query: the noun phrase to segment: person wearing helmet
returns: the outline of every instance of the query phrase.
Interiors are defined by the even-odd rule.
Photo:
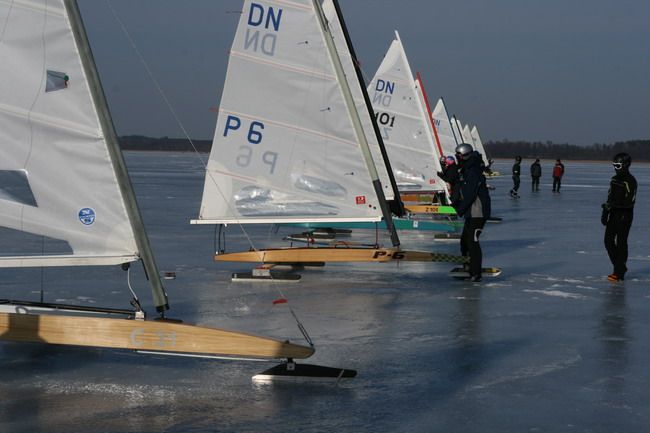
[[[456,211],[460,217],[464,216],[465,220],[460,242],[461,255],[470,257],[469,268],[469,281],[481,281],[482,275],[482,251],[479,242],[479,238],[485,224],[491,213],[491,201],[485,177],[482,171],[481,155],[468,144],[464,143],[456,146],[456,158],[460,167],[460,201],[455,206]]]
[[[612,274],[608,275],[609,281],[623,281],[627,269],[626,264],[628,256],[628,247],[627,240],[632,223],[637,187],[636,178],[628,171],[631,164],[631,156],[626,153],[619,153],[613,157],[613,165],[616,173],[611,180],[606,203],[602,204],[603,211],[601,217],[602,224],[606,226],[604,238],[604,243],[609,257],[614,269]]]
[[[452,206],[460,200],[460,186],[459,182],[460,178],[457,165],[454,156],[441,156],[440,161],[441,171],[437,172],[438,177],[447,183],[450,191],[450,198]]]
[[[512,189],[510,190],[509,195],[514,198],[518,197],[517,191],[518,191],[520,184],[520,179],[521,167],[520,165],[522,160],[521,156],[516,156],[515,160],[515,164],[513,165],[512,172],[512,177],[514,185]]]

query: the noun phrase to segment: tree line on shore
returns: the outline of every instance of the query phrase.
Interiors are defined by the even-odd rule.
[[[635,161],[641,161],[650,162],[650,140],[634,140],[609,144],[601,144],[597,143],[590,146],[582,146],[567,144],[556,144],[549,141],[544,143],[539,142],[513,141],[504,140],[500,141],[489,141],[484,145],[490,158],[514,159],[515,156],[520,156],[525,159],[532,159],[536,158],[545,159],[580,160],[594,160],[609,161],[616,153],[623,152],[630,154]],[[210,152],[212,140],[194,140],[164,137],[160,138],[154,138],[136,135],[118,137],[122,150],[129,151],[151,151],[198,152],[205,153]]]
[[[567,144],[556,144],[549,141],[544,143],[540,142],[512,141],[505,140],[501,141],[489,141],[484,145],[489,157],[494,158],[514,159],[516,155],[526,159],[539,159],[584,160],[609,161],[616,154],[622,152],[629,153],[634,161],[650,162],[650,140],[635,140],[605,144],[596,143],[590,146],[582,146]]]

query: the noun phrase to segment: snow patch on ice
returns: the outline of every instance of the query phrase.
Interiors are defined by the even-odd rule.
[[[580,299],[584,299],[588,297],[579,294],[569,293],[557,290],[539,290],[525,289],[524,292],[531,293],[538,293],[550,296],[554,296],[567,298]]]

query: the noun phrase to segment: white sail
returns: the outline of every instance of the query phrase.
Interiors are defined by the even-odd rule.
[[[453,156],[455,153],[455,149],[458,143],[453,130],[451,121],[442,98],[440,98],[432,112],[432,117],[435,124],[442,149],[445,156]]]
[[[138,251],[98,114],[64,5],[62,1],[0,1],[0,82],[0,150],[0,229],[32,233],[65,245],[64,251],[38,256],[21,252],[8,254],[0,249],[0,267],[116,264],[139,259]]]
[[[323,11],[327,19],[333,39],[336,45],[338,54],[348,80],[354,101],[357,108],[376,167],[385,197],[388,201],[394,199],[394,194],[384,160],[381,153],[379,141],[373,127],[373,120],[370,116],[363,94],[362,84],[356,78],[356,72],[354,62],[348,46],[332,0],[324,0],[322,5]]]
[[[380,205],[367,170],[349,112],[311,2],[307,0],[279,1],[246,1],[232,47],[223,91],[212,149],[208,164],[199,218],[192,223],[230,223],[360,221],[377,221],[381,219]]]
[[[489,158],[486,152],[486,150],[482,141],[480,135],[476,126],[475,126],[471,129],[470,133],[473,139],[475,145],[475,149],[480,152],[483,156],[485,161],[487,162]]]
[[[468,124],[465,124],[462,129],[461,132],[463,138],[463,142],[467,143],[473,146],[474,147],[475,146],[474,141],[469,128]],[[476,147],[475,150],[477,150]]]
[[[397,32],[395,32],[395,38],[368,88],[369,93],[399,190],[432,191],[441,191],[446,190],[445,184],[436,174],[439,168],[435,139],[428,115],[423,105],[418,82],[414,80],[406,55]]]

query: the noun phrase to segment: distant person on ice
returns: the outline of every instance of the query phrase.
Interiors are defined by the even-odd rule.
[[[561,184],[561,180],[565,170],[565,168],[560,159],[557,159],[553,169],[553,192],[559,192],[560,190]]]
[[[512,172],[512,177],[514,185],[512,189],[510,190],[509,195],[516,198],[518,196],[517,192],[520,186],[521,160],[522,160],[521,156],[516,156],[515,160],[515,164],[513,165]]]
[[[479,282],[482,278],[482,252],[479,241],[480,235],[485,224],[491,213],[491,201],[481,165],[481,155],[473,150],[471,145],[464,143],[456,147],[456,157],[460,170],[460,188],[461,200],[455,207],[456,211],[460,217],[464,216],[465,220],[460,242],[461,254],[470,258],[469,267],[469,280]]]
[[[627,270],[626,264],[628,256],[628,248],[627,239],[631,227],[637,188],[636,178],[628,171],[631,164],[631,157],[626,153],[619,153],[613,159],[613,164],[616,174],[611,180],[606,203],[601,204],[603,209],[601,219],[602,224],[606,226],[604,238],[604,243],[609,257],[614,267],[613,273],[608,276],[609,281],[622,281]]]
[[[532,192],[539,192],[539,186],[540,178],[542,174],[542,170],[541,166],[540,161],[539,159],[535,159],[537,160],[531,165],[530,169],[532,181]]]

